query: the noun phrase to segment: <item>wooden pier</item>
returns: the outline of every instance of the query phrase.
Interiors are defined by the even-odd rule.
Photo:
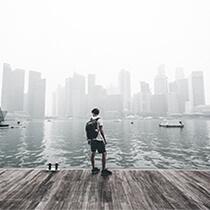
[[[210,209],[210,171],[160,170],[113,170],[113,175],[108,177],[102,177],[100,174],[96,175],[91,175],[90,170],[67,170],[67,169],[56,172],[50,172],[39,169],[0,169],[0,209],[47,209],[51,210],[56,209],[91,209],[89,210],[98,209],[123,209],[127,210],[134,209],[181,209],[185,210],[202,209]]]

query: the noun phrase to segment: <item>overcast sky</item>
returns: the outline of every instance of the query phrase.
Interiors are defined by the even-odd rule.
[[[48,95],[55,88],[58,83],[64,83],[64,79],[76,72],[86,75],[88,72],[97,74],[97,82],[107,86],[112,82],[116,82],[117,72],[123,68],[131,71],[133,82],[133,90],[138,87],[138,81],[143,80],[152,83],[159,64],[166,64],[169,80],[173,80],[175,68],[180,66],[184,68],[187,76],[192,70],[203,70],[205,77],[205,81],[208,103],[210,94],[208,80],[210,76],[210,0],[146,0],[142,1],[124,0],[108,0],[104,1],[96,0],[77,0],[73,1],[67,0],[0,0],[0,56],[1,74],[3,62],[10,63],[13,68],[21,68],[27,70],[41,71],[48,82]]]

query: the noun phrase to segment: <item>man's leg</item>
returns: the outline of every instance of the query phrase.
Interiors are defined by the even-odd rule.
[[[91,155],[91,159],[92,169],[96,168],[95,167],[95,152],[92,152]]]
[[[104,170],[106,165],[106,154],[108,153],[104,152],[102,154],[102,170]]]

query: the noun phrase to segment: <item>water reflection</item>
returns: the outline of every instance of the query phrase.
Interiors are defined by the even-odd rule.
[[[132,125],[128,119],[120,122],[114,122],[110,120],[104,121],[106,135],[108,143],[107,147],[108,155],[108,166],[118,168],[131,168],[135,167],[140,168],[203,168],[210,168],[210,121],[201,119],[193,120],[184,120],[185,125],[185,129],[174,129],[160,128],[158,125],[158,120],[136,120]],[[84,130],[85,121],[77,120],[59,120],[55,121],[33,121],[28,123],[26,128],[4,129],[0,129],[0,167],[45,167],[48,162],[56,163],[60,163],[61,167],[79,167],[86,168],[90,166],[90,149],[87,143]],[[97,155],[96,160],[97,164],[101,164],[100,155]]]
[[[38,122],[28,123],[27,128],[19,127],[21,128],[6,129],[0,130],[0,155],[1,153],[0,160],[0,166],[3,167],[34,167],[40,165],[42,165],[45,161],[42,154],[43,150],[44,150],[45,144],[43,144],[43,135],[44,125],[42,121],[36,121]]]

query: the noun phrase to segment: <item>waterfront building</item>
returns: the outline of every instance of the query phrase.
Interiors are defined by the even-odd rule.
[[[11,100],[12,84],[11,78],[12,70],[10,65],[5,63],[3,65],[2,86],[1,101],[1,105],[2,109],[9,111],[10,111],[11,104]]]
[[[154,81],[154,95],[152,95],[151,99],[152,103],[151,107],[152,111],[153,114],[158,115],[166,115],[166,114],[168,110],[168,105],[167,101],[168,93],[168,82],[167,77],[165,74],[165,65],[163,64],[158,67],[158,73],[155,78]]]
[[[165,116],[166,115],[168,110],[167,95],[155,95],[155,94],[151,96],[151,110],[153,115],[161,116]]]
[[[64,98],[65,104],[65,116],[68,117],[72,117],[73,115],[73,108],[72,99],[73,101],[72,96],[73,85],[73,81],[72,77],[68,77],[70,78],[66,78],[65,83],[65,100]]]
[[[201,71],[193,71],[190,76],[189,91],[189,98],[191,106],[192,111],[197,106],[201,105],[205,105],[205,98],[204,83],[203,72]]]
[[[158,73],[155,78],[154,83],[154,94],[157,95],[167,95],[168,91],[168,85],[167,76],[165,74],[165,65],[163,64],[161,65],[160,65],[158,69]]]
[[[66,116],[66,102],[65,98],[66,100],[65,93],[65,87],[61,85],[58,85],[56,92],[56,116],[63,118]]]
[[[110,95],[119,95],[120,93],[119,88],[116,86],[112,84],[110,84],[108,88],[106,90],[107,94]]]
[[[12,81],[13,87],[12,98],[13,111],[23,111],[24,109],[24,94],[25,76],[25,71],[21,69],[16,69],[12,72],[12,76],[13,82]]]
[[[96,78],[95,74],[88,74],[88,91],[87,98],[88,102],[87,107],[88,105],[88,110],[90,110],[95,106],[95,102],[94,104],[96,97],[95,98],[96,84]]]
[[[171,92],[169,93],[168,94],[167,100],[168,108],[168,114],[175,114],[180,113],[179,107],[179,103],[177,93],[175,92]]]
[[[181,67],[177,67],[175,71],[175,80],[181,80],[185,78],[184,69]]]
[[[122,105],[123,107],[122,100],[122,95],[120,94],[109,94],[111,95],[106,95],[106,98],[104,98],[103,110],[104,114],[102,115],[106,118],[120,118],[122,115]]]
[[[29,72],[28,93],[27,96],[28,103],[27,104],[27,110],[31,118],[44,118],[45,116],[45,105],[46,87],[46,80],[41,78],[41,72],[29,71]]]
[[[85,85],[85,77],[81,75],[74,73],[72,79],[72,101],[70,102],[72,109],[72,116],[77,118],[78,117],[84,117],[85,114],[87,109],[86,102]]]
[[[131,83],[130,72],[125,70],[121,70],[119,73],[119,91],[122,96],[123,112],[125,114],[130,112],[131,110]]]
[[[140,113],[144,115],[150,114],[151,112],[151,97],[152,95],[150,89],[149,84],[145,82],[140,82]]]
[[[179,111],[180,113],[184,113],[185,111],[185,104],[189,99],[189,86],[188,79],[187,79],[183,78],[185,79],[180,79],[175,81],[176,83],[177,91],[177,95],[178,101]]]
[[[136,93],[135,93],[132,98],[132,113],[136,115],[140,115],[141,111],[141,107],[140,109],[141,105],[140,101],[141,103],[140,98],[140,92]]]
[[[51,116],[56,117],[57,115],[57,110],[56,112],[57,108],[57,101],[56,103],[57,99],[57,96],[56,91],[53,91],[52,96],[52,107]]]
[[[25,75],[25,71],[20,69],[18,69],[12,70],[9,64],[4,63],[3,66],[3,73],[2,84],[1,103],[1,107],[9,112],[22,111],[24,110],[24,91]]]
[[[88,95],[92,96],[94,92],[96,84],[96,81],[95,83],[96,79],[96,75],[94,74],[88,74]]]

